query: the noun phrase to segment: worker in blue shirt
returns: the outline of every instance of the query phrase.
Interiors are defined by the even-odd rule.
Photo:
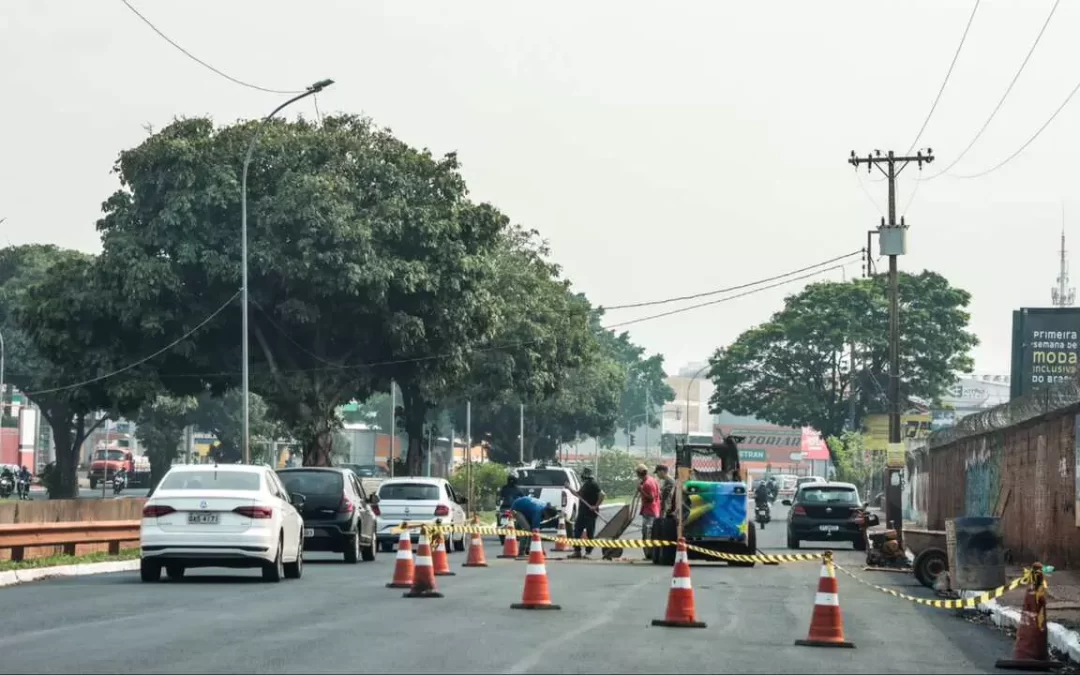
[[[515,517],[515,529],[530,532],[534,529],[539,529],[545,521],[553,519],[558,516],[558,511],[548,503],[531,496],[520,496],[512,502],[510,508]],[[530,542],[530,536],[520,536],[519,541],[519,552],[524,555],[528,549],[524,547]]]

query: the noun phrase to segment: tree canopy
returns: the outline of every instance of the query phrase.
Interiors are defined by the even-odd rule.
[[[717,350],[711,360],[710,376],[716,388],[710,402],[713,411],[755,416],[771,423],[788,426],[812,426],[826,437],[840,437],[850,414],[853,397],[857,429],[863,415],[888,411],[888,306],[885,274],[867,279],[813,284],[785,299],[784,308],[772,316],[770,320],[743,333],[731,345]],[[913,396],[936,402],[961,373],[971,371],[970,349],[978,344],[977,338],[967,330],[969,293],[951,286],[943,276],[926,270],[918,275],[902,273],[899,278],[901,334],[901,401]]]

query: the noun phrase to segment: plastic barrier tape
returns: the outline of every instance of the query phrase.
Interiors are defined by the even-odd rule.
[[[938,600],[914,597],[870,583],[842,567],[834,564],[835,567],[856,581],[889,595],[921,605],[941,609],[974,609],[979,605],[997,598],[1031,581],[1030,570],[1025,569],[1022,576],[1005,585],[970,598]]]

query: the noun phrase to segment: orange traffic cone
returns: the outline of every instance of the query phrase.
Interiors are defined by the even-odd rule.
[[[475,532],[472,536],[467,559],[462,567],[487,567],[483,538],[479,532]],[[478,517],[474,515],[473,522],[473,526],[478,526],[479,522]]]
[[[522,599],[522,603],[515,603],[510,606],[514,609],[534,609],[561,610],[560,606],[551,603],[549,592],[544,553],[542,547],[539,530],[535,529],[533,531]]]
[[[410,591],[406,592],[402,597],[415,598],[440,598],[445,597],[436,588],[431,549],[427,536],[426,530],[421,530],[415,564],[415,569],[413,581]]]
[[[707,624],[696,620],[694,596],[691,583],[690,572],[686,542],[684,538],[679,538],[676,551],[675,561],[665,616],[664,620],[652,620],[652,626],[705,628]]]
[[[410,532],[406,527],[406,523],[402,523],[402,530],[400,534],[392,583],[387,584],[387,588],[412,588],[414,576],[414,563],[411,548]]]
[[[557,534],[556,546],[554,547],[553,552],[570,552],[573,550],[569,543],[567,536],[566,522],[565,517],[560,519]]]
[[[451,571],[448,560],[448,553],[447,544],[449,537],[447,533],[443,532],[437,532],[435,536],[436,540],[433,552],[433,558],[434,574],[437,576],[452,576],[457,574]]]
[[[804,640],[796,640],[794,645],[801,646],[856,648],[854,644],[845,640],[838,594],[838,582],[835,575],[831,550],[823,554],[823,559],[808,638]]]
[[[519,549],[516,532],[513,531],[513,528],[508,528],[504,535],[505,537],[503,551],[497,558],[504,559],[509,558],[511,559],[519,557]]]
[[[1037,671],[1045,671],[1063,667],[1062,663],[1052,660],[1049,653],[1046,616],[1046,583],[1041,563],[1033,563],[1031,573],[1031,581],[1024,598],[1020,619],[1017,629],[1017,636],[1012,659],[1003,659],[996,661],[995,666],[1001,669]]]

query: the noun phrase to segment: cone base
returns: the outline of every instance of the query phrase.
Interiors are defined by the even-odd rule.
[[[424,591],[410,592],[403,594],[403,598],[443,598],[444,594],[431,590]]]
[[[554,604],[515,603],[510,606],[513,609],[538,610],[561,610],[561,606]]]
[[[797,646],[825,647],[838,648],[856,648],[853,643],[841,640],[839,641],[826,641],[806,639],[804,640],[797,640],[793,643]]]
[[[689,628],[706,628],[708,624],[698,621],[682,621],[658,620],[652,620],[652,626],[666,627]]]
[[[465,563],[461,566],[464,567],[488,567],[488,563]]]
[[[1064,666],[1064,663],[1051,660],[1047,661],[1035,660],[1021,660],[1003,659],[995,662],[995,667],[1000,669],[1013,670],[1038,671],[1048,671],[1058,669]]]
[[[434,573],[436,577],[441,576],[454,576],[457,574],[451,571],[446,571],[444,572],[438,572]]]
[[[386,584],[386,588],[397,589],[405,588],[407,589],[412,588],[412,583],[410,582],[408,583],[390,583]]]

